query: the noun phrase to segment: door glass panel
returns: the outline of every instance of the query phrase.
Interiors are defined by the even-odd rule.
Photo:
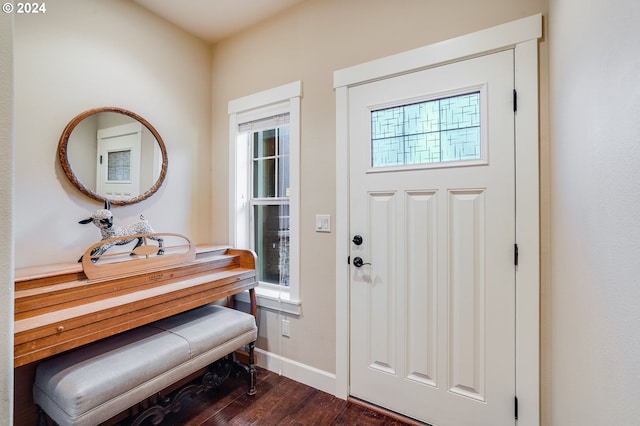
[[[481,158],[480,115],[480,91],[465,94],[371,111],[371,167],[385,167],[436,163],[454,161],[476,160]]]
[[[108,174],[107,181],[131,181],[131,153],[130,149],[125,151],[108,152],[107,165]]]

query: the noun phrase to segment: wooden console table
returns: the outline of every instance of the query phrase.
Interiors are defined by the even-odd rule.
[[[16,424],[36,424],[31,392],[35,369],[39,361],[57,354],[194,308],[225,299],[232,305],[232,295],[249,290],[251,302],[250,313],[256,316],[256,302],[254,289],[257,285],[255,269],[255,255],[252,251],[216,246],[195,246],[190,249],[193,253],[174,265],[167,259],[171,256],[157,256],[157,263],[148,268],[128,268],[127,262],[110,264],[105,259],[105,266],[113,271],[106,275],[92,271],[89,279],[81,263],[49,265],[19,269],[15,272],[15,321],[14,328],[15,404]],[[142,253],[141,259],[149,253]]]

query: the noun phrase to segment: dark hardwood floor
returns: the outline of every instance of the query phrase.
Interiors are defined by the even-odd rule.
[[[410,424],[355,403],[342,400],[328,394],[263,369],[258,369],[257,394],[253,396],[246,395],[247,388],[246,379],[231,377],[219,388],[204,392],[193,398],[184,398],[182,410],[166,416],[161,424],[165,426],[234,425],[305,425],[346,425],[350,426],[363,425],[384,425],[397,426]]]

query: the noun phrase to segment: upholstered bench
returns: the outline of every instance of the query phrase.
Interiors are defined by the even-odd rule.
[[[216,305],[207,305],[114,336],[47,360],[38,365],[33,390],[34,402],[53,420],[61,426],[94,425],[105,421],[159,392],[178,381],[245,346],[250,345],[250,363],[253,363],[253,345],[257,337],[257,329],[254,317],[247,313]],[[255,368],[250,364],[251,378],[249,394],[255,393]]]

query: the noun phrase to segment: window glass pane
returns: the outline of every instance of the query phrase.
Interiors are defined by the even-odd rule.
[[[289,165],[288,156],[286,157],[280,157],[278,163],[278,197],[289,197]]]
[[[371,166],[382,167],[480,159],[481,155],[480,120],[480,91],[462,95],[371,111],[371,145],[372,151]]]
[[[289,197],[290,174],[289,163],[289,128],[286,126],[264,131],[253,132],[253,190],[252,194],[254,233],[254,249],[258,255],[258,275],[261,282],[289,286],[289,208],[286,200],[281,200]],[[264,204],[267,198],[279,198],[272,204]]]
[[[275,197],[276,195],[275,179],[276,165],[276,160],[273,158],[270,159],[262,160],[253,160],[253,198],[260,198]]]
[[[289,146],[289,127],[282,127],[278,129],[278,139],[279,155],[288,155],[290,151]]]
[[[257,268],[258,280],[264,282],[289,286],[289,205],[254,205],[254,212],[255,248],[258,263]]]
[[[107,181],[130,181],[131,177],[131,167],[130,163],[131,151],[129,150],[123,151],[109,152],[107,158]]]
[[[275,155],[276,145],[276,129],[271,129],[271,130],[255,132],[254,137],[253,158],[271,157]]]
[[[288,127],[278,129],[278,182],[278,197],[289,197],[290,178],[289,169],[289,131]]]
[[[442,133],[442,161],[471,160],[480,158],[481,154],[479,144],[474,143],[480,140],[480,127],[470,127],[468,128],[449,130]]]

